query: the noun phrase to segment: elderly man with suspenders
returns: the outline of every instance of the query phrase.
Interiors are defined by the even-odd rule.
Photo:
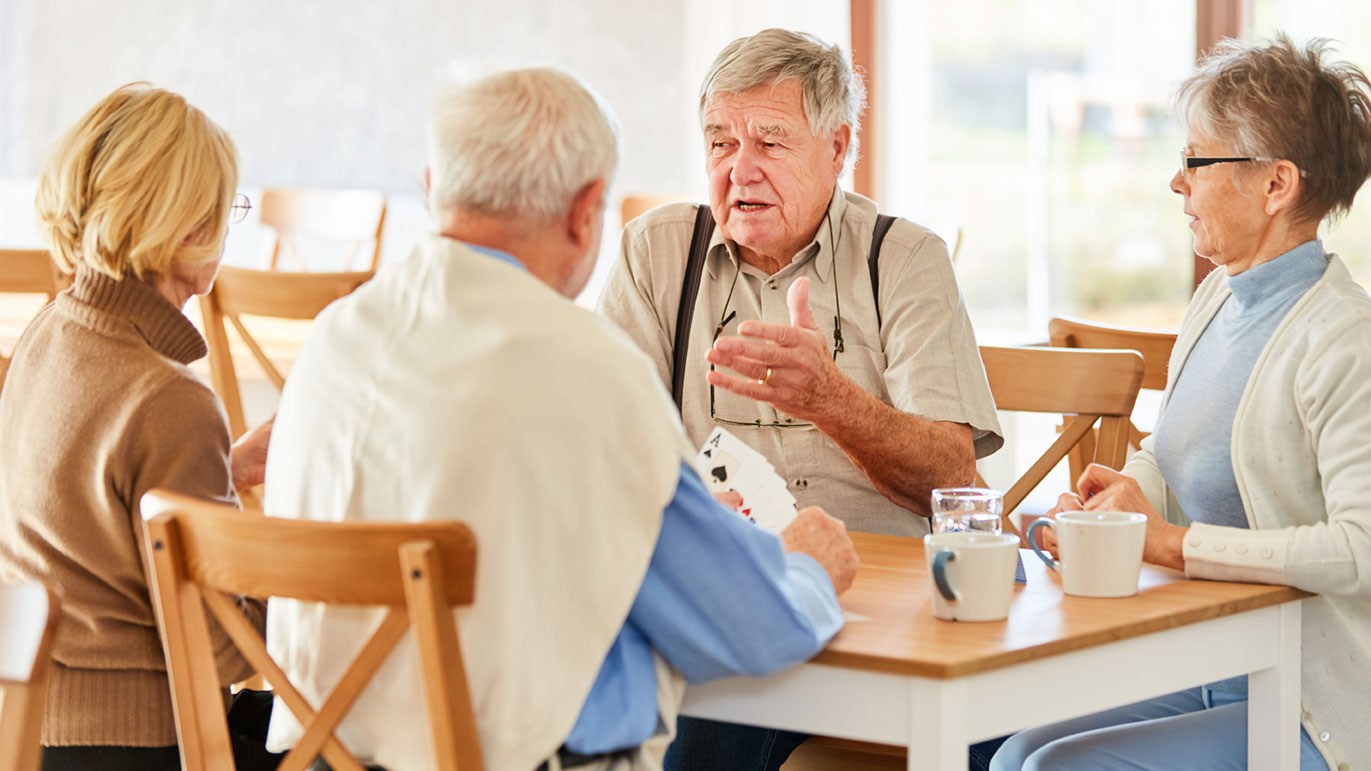
[[[858,122],[865,91],[840,49],[802,33],[770,29],[730,44],[718,55],[701,88],[699,105],[710,191],[709,207],[680,204],[658,208],[626,225],[621,251],[600,301],[600,312],[617,322],[654,361],[664,382],[670,384],[689,436],[697,444],[720,425],[769,458],[801,505],[820,505],[856,530],[911,535],[927,533],[930,489],[971,483],[975,459],[992,453],[1003,443],[982,364],[945,245],[935,234],[907,220],[878,215],[874,202],[838,187],[839,175],[856,158]],[[669,769],[778,768],[803,736],[682,718],[666,763]]]

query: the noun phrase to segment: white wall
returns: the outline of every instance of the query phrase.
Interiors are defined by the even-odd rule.
[[[627,192],[704,196],[705,187],[695,105],[698,83],[722,44],[767,26],[802,28],[846,45],[847,3],[834,0],[766,0],[746,6],[720,0],[504,0],[495,3],[472,0],[90,0],[0,0],[0,245],[32,245],[31,182],[54,139],[106,93],[123,83],[142,79],[183,94],[231,133],[240,148],[242,188],[248,192],[265,185],[373,188],[392,197],[383,259],[396,258],[428,223],[417,194],[423,165],[423,121],[429,97],[445,66],[455,60],[474,60],[493,66],[552,64],[571,70],[600,90],[619,116],[622,132],[622,163],[610,201]],[[248,262],[262,240],[250,222],[233,230],[228,246],[229,262]],[[606,250],[614,249],[617,216],[607,221]]]
[[[244,185],[285,184],[370,187],[401,194],[414,193],[423,164],[422,125],[428,97],[444,65],[455,59],[478,59],[498,64],[554,64],[573,70],[601,90],[618,113],[624,128],[625,164],[622,185],[634,188],[686,183],[680,148],[694,141],[689,96],[696,75],[684,73],[681,0],[645,3],[620,0],[581,0],[577,2],[394,0],[362,3],[331,0],[122,0],[2,0],[5,4],[30,5],[27,73],[17,73],[28,96],[24,143],[18,166],[2,169],[10,175],[33,175],[53,138],[110,89],[139,78],[182,93],[228,129],[240,146]]]

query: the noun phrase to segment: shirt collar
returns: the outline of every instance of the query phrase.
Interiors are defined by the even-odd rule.
[[[511,254],[495,248],[479,245],[468,242],[462,241],[462,244],[474,251],[494,258],[522,270],[527,270],[526,266]]]
[[[832,275],[835,256],[834,251],[841,246],[842,223],[848,206],[845,195],[839,186],[835,185],[826,212],[812,241],[808,244],[793,258],[791,265],[801,265],[811,258],[815,260],[815,274],[822,283],[827,283]],[[735,242],[724,237],[721,228],[716,225],[712,234],[707,254],[706,267],[710,279],[718,279],[720,267],[727,261],[730,272],[740,266],[739,248]]]

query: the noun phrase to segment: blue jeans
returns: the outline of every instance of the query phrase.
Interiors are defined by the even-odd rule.
[[[1245,697],[1217,692],[1198,687],[1122,707],[1019,732],[1007,740],[991,762],[990,771],[1073,771],[1077,769],[1146,771],[1185,768],[1243,771],[1247,768],[1247,705]],[[1327,766],[1308,735],[1301,728],[1300,771],[1328,771]]]
[[[681,716],[677,723],[677,735],[666,755],[664,771],[777,771],[797,747],[807,739],[807,734],[692,718]],[[991,757],[1004,738],[970,746],[970,771],[987,771]]]

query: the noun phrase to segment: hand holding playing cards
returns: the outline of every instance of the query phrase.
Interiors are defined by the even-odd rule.
[[[803,276],[792,283],[786,296],[792,324],[786,325],[749,320],[738,326],[741,337],[721,336],[707,353],[707,359],[716,366],[726,367],[737,375],[717,370],[708,373],[707,378],[717,388],[769,403],[779,411],[810,422],[821,416],[822,411],[845,403],[839,392],[848,381],[833,361],[833,344],[821,330],[809,305],[809,280]]]
[[[855,549],[842,521],[827,515],[820,507],[806,507],[798,512],[797,517],[779,534],[787,551],[804,553],[816,560],[827,572],[838,595],[850,588],[860,564]]]
[[[1187,529],[1167,522],[1153,507],[1134,478],[1099,464],[1092,463],[1083,471],[1077,485],[1085,510],[1139,512],[1148,517],[1143,558],[1145,562],[1184,570],[1182,543]]]

